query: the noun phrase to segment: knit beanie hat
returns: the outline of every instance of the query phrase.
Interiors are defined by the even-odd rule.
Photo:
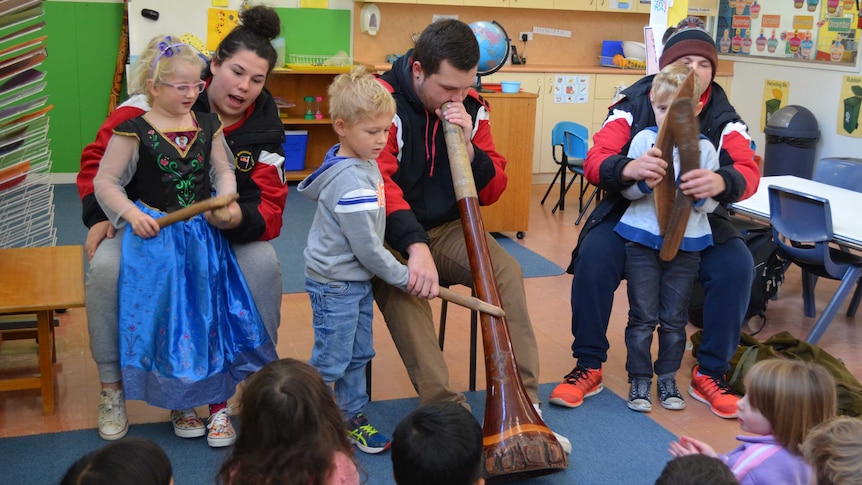
[[[712,78],[714,79],[716,73],[717,63],[717,51],[714,41],[710,35],[703,29],[695,27],[689,27],[677,30],[674,34],[670,36],[665,45],[659,61],[659,68],[661,69],[682,57],[689,55],[697,55],[706,58],[712,64]]]

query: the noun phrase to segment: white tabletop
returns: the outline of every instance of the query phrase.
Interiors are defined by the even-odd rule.
[[[730,205],[733,212],[759,220],[768,222],[770,217],[768,194],[768,187],[772,185],[795,190],[800,192],[829,199],[832,216],[834,238],[835,242],[862,251],[862,197],[862,193],[849,190],[794,176],[769,176],[761,178],[757,191],[752,197]]]

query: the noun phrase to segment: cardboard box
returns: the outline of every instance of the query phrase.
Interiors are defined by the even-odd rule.
[[[308,141],[308,132],[305,130],[290,130],[285,132],[285,139],[283,146],[285,154],[284,171],[300,171],[305,169],[305,160]]]

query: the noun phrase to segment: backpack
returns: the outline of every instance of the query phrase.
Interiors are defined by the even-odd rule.
[[[739,346],[729,362],[730,368],[727,373],[727,381],[733,391],[740,395],[745,395],[744,377],[756,362],[767,359],[778,358],[815,362],[826,368],[835,380],[837,397],[837,414],[858,417],[862,416],[862,385],[846,367],[842,360],[833,356],[816,345],[801,340],[786,331],[782,331],[761,342],[746,332],[741,334]],[[691,335],[692,355],[696,358],[703,336],[700,330]]]
[[[750,293],[750,297],[745,316],[746,322],[755,316],[761,318],[761,324],[757,331],[752,332],[752,336],[756,334],[765,326],[766,321],[765,312],[769,300],[774,298],[784,280],[784,274],[790,262],[782,257],[779,253],[777,244],[772,240],[772,228],[768,226],[744,226],[740,223],[734,222],[740,229],[745,243],[753,257],[755,273]],[[703,328],[704,289],[698,281],[693,288],[688,310],[689,321],[698,328]]]

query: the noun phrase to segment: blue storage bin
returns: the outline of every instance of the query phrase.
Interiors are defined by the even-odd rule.
[[[622,41],[616,40],[604,40],[602,43],[602,50],[600,58],[600,65],[608,67],[620,67],[613,64],[613,59],[616,54],[623,55]]]
[[[304,170],[308,138],[308,132],[305,130],[290,130],[285,132],[285,139],[283,146],[285,154],[284,171],[299,171]]]

